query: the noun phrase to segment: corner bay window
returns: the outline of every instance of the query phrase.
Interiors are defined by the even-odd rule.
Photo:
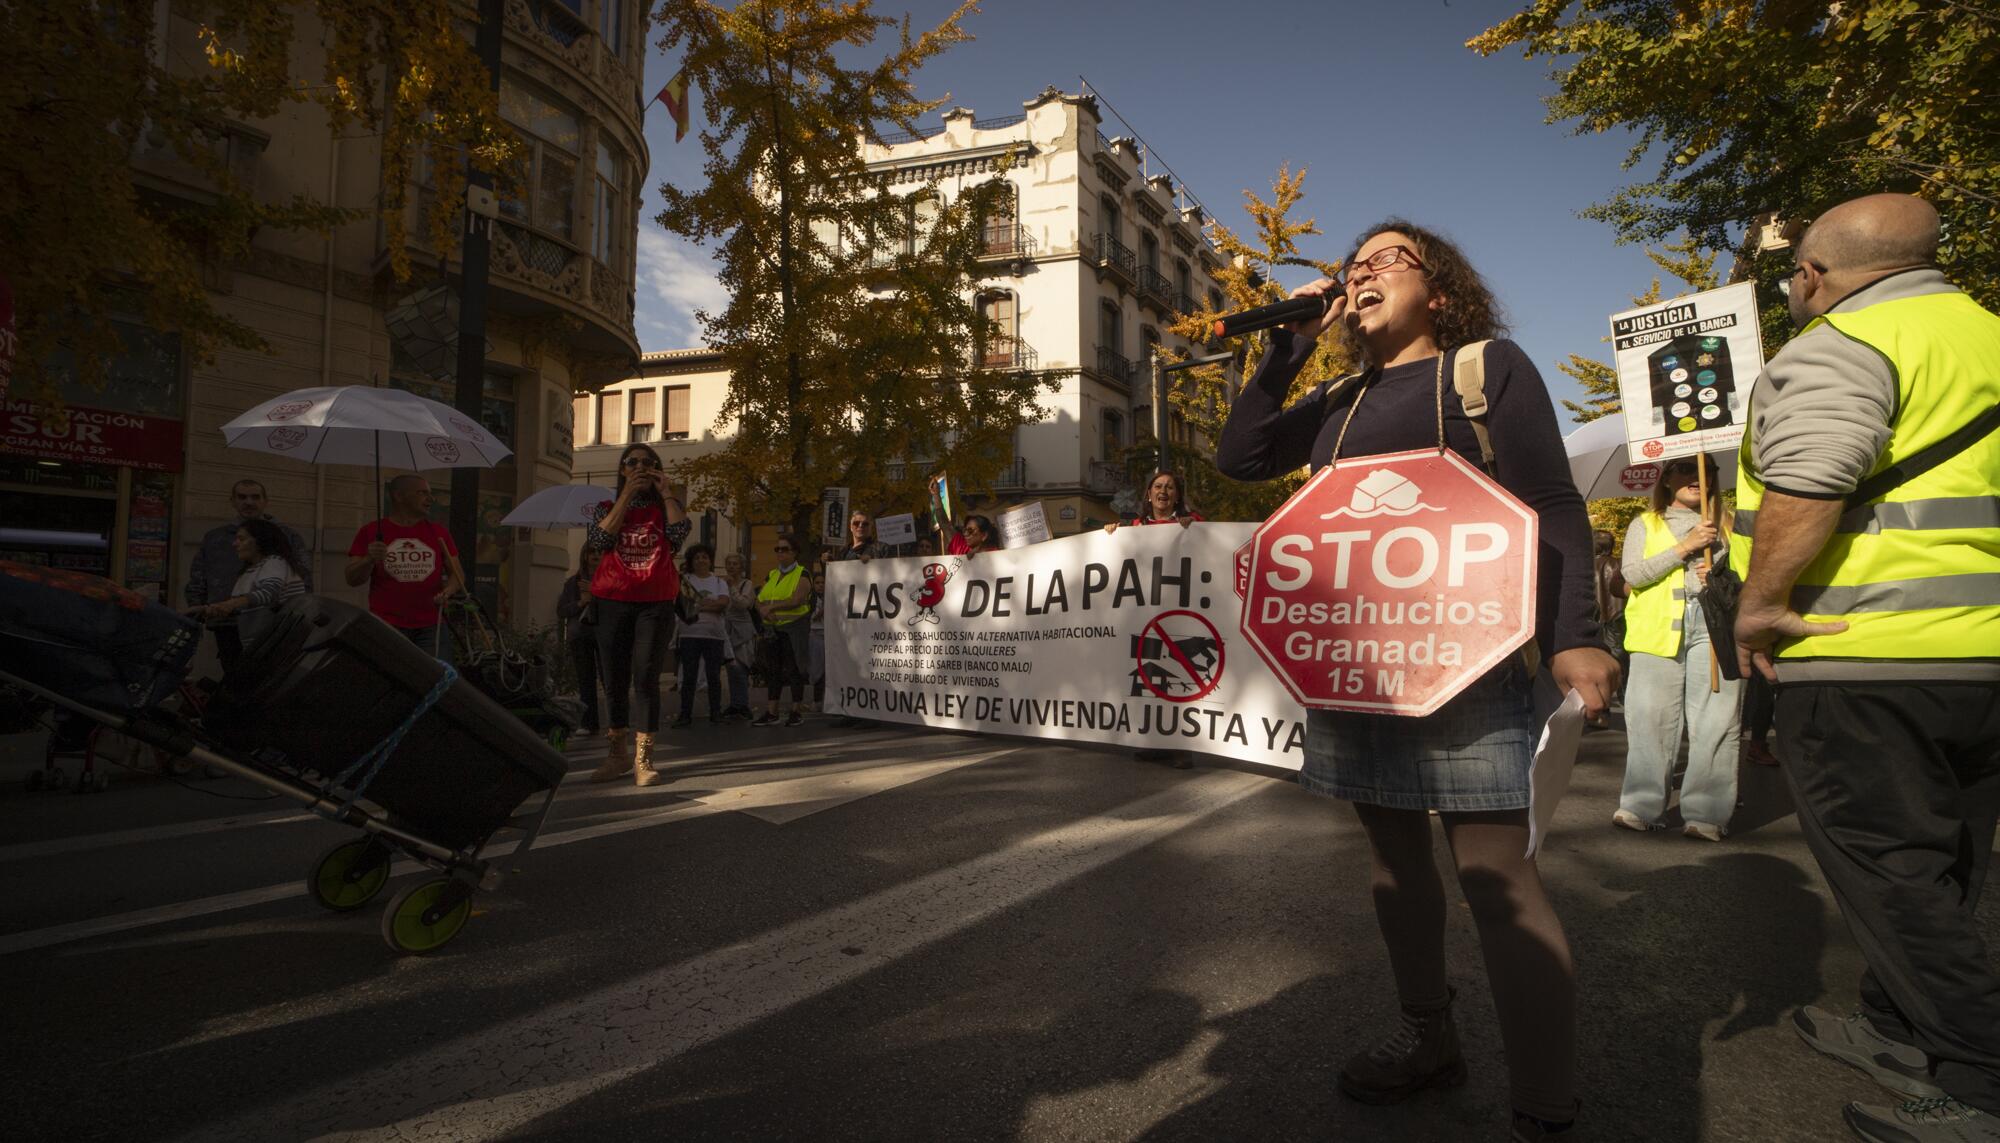
[[[600,138],[597,149],[595,188],[595,210],[592,243],[592,255],[597,261],[610,268],[619,268],[627,240],[623,196],[625,163],[622,154]]]
[[[509,77],[503,77],[499,103],[503,118],[523,134],[524,150],[502,181],[498,205],[503,216],[566,240],[573,239],[577,161],[581,148],[581,126],[576,113],[559,105],[554,99]]]

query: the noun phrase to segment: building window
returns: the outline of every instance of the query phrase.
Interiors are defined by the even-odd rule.
[[[622,416],[623,393],[612,392],[599,395],[599,434],[598,443],[621,445],[625,443],[625,422]]]
[[[594,434],[592,430],[591,419],[592,398],[586,395],[573,397],[572,408],[573,446],[580,447],[594,443]]]
[[[606,50],[613,56],[623,58],[624,0],[599,0],[599,34]]]
[[[1099,343],[1100,347],[1122,355],[1123,346],[1122,329],[1122,315],[1118,306],[1108,300],[1101,303],[1100,314]]]
[[[596,204],[591,252],[598,262],[612,269],[621,269],[627,238],[626,214],[624,206],[625,163],[622,155],[600,136],[596,165],[595,194]]]
[[[1149,403],[1135,406],[1133,410],[1135,441],[1147,441],[1154,439],[1152,413],[1152,407]]]
[[[1160,253],[1158,239],[1150,230],[1142,230],[1140,237],[1141,249],[1141,264],[1147,269],[1157,273],[1159,269]]]
[[[657,413],[658,391],[653,389],[631,390],[630,397],[631,420],[628,441],[635,442],[655,440],[654,430],[657,424]]]
[[[982,366],[988,368],[1008,368],[1014,365],[1018,333],[1018,308],[1016,298],[1008,291],[988,291],[980,295],[979,302],[980,313],[991,325],[986,332],[981,360]]]
[[[1108,195],[1100,197],[1101,220],[1102,232],[1109,238],[1115,241],[1121,239],[1120,210],[1115,199]]]
[[[905,233],[902,243],[902,254],[915,255],[927,246],[929,237],[936,224],[942,209],[942,202],[935,194],[923,193],[908,200],[904,219]]]
[[[690,398],[691,390],[689,386],[672,386],[665,389],[666,403],[666,415],[665,426],[661,440],[687,440],[691,434]]]
[[[1016,234],[1018,219],[1018,203],[1017,192],[1010,182],[999,181],[982,228],[982,251],[988,254],[1018,254],[1020,244]]]
[[[1125,446],[1123,414],[1118,411],[1107,409],[1102,412],[1102,456],[1105,461],[1115,461]]]
[[[510,78],[503,78],[500,99],[502,116],[523,134],[526,147],[499,187],[499,208],[506,217],[566,240],[573,239],[577,156],[581,153],[581,128],[578,115],[540,92]]]
[[[1191,268],[1185,260],[1176,260],[1175,269],[1175,286],[1178,298],[1192,299],[1193,295],[1191,279]]]
[[[1153,327],[1149,325],[1142,326],[1141,336],[1142,340],[1141,357],[1142,365],[1158,354],[1161,343],[1160,333]]]

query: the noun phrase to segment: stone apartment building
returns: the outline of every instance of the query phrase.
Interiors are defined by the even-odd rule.
[[[245,259],[204,267],[214,302],[267,340],[271,353],[222,350],[207,364],[193,362],[174,333],[124,322],[128,350],[104,392],[76,393],[72,404],[103,420],[105,448],[85,463],[23,435],[0,441],[0,558],[78,568],[178,601],[201,535],[229,518],[231,483],[248,476],[267,486],[272,513],[307,537],[318,588],[355,599],[339,573],[355,529],[382,510],[370,468],[327,466],[225,447],[218,427],[249,407],[290,390],[323,385],[395,385],[450,402],[458,263],[454,251],[416,248],[414,278],[400,283],[388,270],[382,225],[373,219],[340,227],[331,235],[262,232]],[[514,450],[509,462],[480,473],[481,526],[478,549],[463,561],[488,607],[516,623],[549,620],[568,556],[564,535],[500,527],[497,522],[522,496],[571,479],[573,395],[631,375],[640,353],[632,322],[636,217],[648,153],[641,131],[644,26],[651,0],[506,0],[501,109],[530,145],[521,198],[503,198],[493,242],[484,423]],[[226,158],[262,199],[283,200],[298,192],[348,207],[373,202],[382,186],[382,155],[374,137],[330,135],[323,113],[312,105],[290,105],[268,120],[227,124]],[[132,157],[132,178],[145,192],[199,204],[211,194],[204,176],[167,151],[142,145]],[[160,0],[159,58],[177,70],[204,66],[196,24]],[[303,77],[321,73],[320,31],[309,7],[299,9],[292,68]],[[445,519],[449,473],[429,472]],[[478,6],[456,0],[469,38]],[[414,237],[425,178],[407,218]]]
[[[1132,483],[1123,460],[1125,449],[1152,436],[1154,405],[1147,360],[1153,349],[1192,351],[1196,348],[1166,329],[1178,314],[1221,298],[1215,276],[1223,261],[1203,234],[1203,211],[1165,172],[1156,173],[1138,139],[1105,135],[1096,98],[1048,88],[1015,113],[986,119],[963,107],[947,111],[938,126],[889,137],[864,151],[871,170],[886,177],[890,192],[908,195],[934,183],[947,199],[989,179],[1006,182],[1010,206],[987,222],[978,300],[1000,333],[986,348],[989,366],[1059,374],[1058,388],[1044,397],[1041,418],[1017,430],[1013,461],[990,491],[999,504],[1043,500],[1052,532],[1061,536],[1100,526],[1130,509]],[[609,473],[625,440],[651,439],[669,462],[727,436],[732,427],[713,421],[728,379],[699,349],[646,354],[642,376],[609,386],[598,397],[577,399],[577,472]],[[715,534],[731,547],[742,533],[724,520]],[[1173,414],[1166,431],[1186,443],[1189,429]]]

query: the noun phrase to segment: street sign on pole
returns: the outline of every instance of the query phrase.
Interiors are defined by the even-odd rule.
[[[1429,714],[1512,654],[1534,634],[1537,515],[1454,451],[1424,450],[1347,459],[1322,469],[1256,530],[1252,539],[1241,628],[1246,638],[1294,697],[1311,708],[1416,716]]]

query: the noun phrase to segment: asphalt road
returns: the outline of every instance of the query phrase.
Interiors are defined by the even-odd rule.
[[[278,802],[224,800],[255,794],[241,782],[128,778],[103,795],[26,794],[9,771],[0,798],[0,966],[8,975],[0,1139],[173,1139],[1448,1140],[1505,1138],[1507,1093],[1499,1039],[1469,912],[1454,904],[1449,947],[1471,1082],[1391,1109],[1357,1106],[1336,1093],[1339,1063],[1391,1026],[1394,998],[1368,899],[1366,848],[1349,811],[1274,775],[1203,760],[1182,772],[1112,750],[895,728],[838,731],[817,719],[797,730],[707,729],[669,736],[668,785],[647,790],[582,783],[603,745],[579,749],[541,845],[519,858],[458,939],[430,958],[392,957],[378,935],[378,909],[332,916],[303,896],[302,877],[323,848],[352,835]],[[1735,834],[1722,844],[1611,829],[1624,739],[1594,732],[1542,863],[1576,951],[1582,996],[1580,1085],[1588,1140],[1816,1141],[1842,1138],[1841,1104],[1891,1098],[1798,1043],[1787,1017],[1801,1003],[1849,1007],[1861,962],[1801,841],[1775,772],[1747,767]],[[1990,900],[1986,938],[2000,948]]]

